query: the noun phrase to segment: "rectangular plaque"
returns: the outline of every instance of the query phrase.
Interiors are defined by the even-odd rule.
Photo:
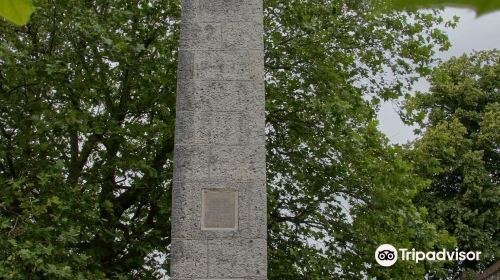
[[[234,190],[220,189],[204,189],[202,193],[202,203],[201,224],[202,230],[237,230],[238,224],[238,192]]]

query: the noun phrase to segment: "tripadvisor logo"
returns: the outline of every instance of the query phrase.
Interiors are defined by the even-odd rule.
[[[414,248],[410,250],[403,248],[399,248],[399,251],[393,246],[389,244],[384,244],[379,246],[375,252],[375,258],[378,264],[385,267],[389,267],[395,264],[398,259],[398,254],[400,260],[405,261],[413,261],[416,263],[426,260],[433,261],[443,261],[447,260],[452,261],[465,261],[463,260],[475,261],[480,260],[480,256],[481,252],[468,252],[460,251],[457,249],[453,251],[448,251],[444,249],[440,251],[431,251],[427,252],[417,251]]]
[[[378,247],[375,253],[375,258],[378,264],[382,266],[387,267],[391,266],[396,262],[398,257],[396,248],[389,244],[383,244]]]

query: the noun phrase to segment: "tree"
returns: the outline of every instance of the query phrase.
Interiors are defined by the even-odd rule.
[[[265,18],[266,27],[267,127],[269,206],[269,241],[270,279],[361,279],[365,275],[375,276],[379,279],[416,279],[425,272],[424,266],[413,267],[408,263],[399,263],[394,268],[382,270],[374,263],[373,253],[378,245],[388,243],[402,247],[428,249],[439,243],[452,244],[444,232],[437,233],[431,224],[424,222],[425,214],[412,205],[411,198],[425,183],[411,176],[411,167],[402,161],[400,150],[390,148],[385,138],[376,128],[376,107],[380,99],[390,99],[402,95],[416,77],[412,73],[428,74],[434,47],[447,47],[448,43],[445,35],[434,25],[441,21],[437,14],[425,12],[381,15],[361,1],[266,1]]]
[[[500,132],[500,51],[494,50],[474,53],[451,59],[435,69],[430,79],[431,87],[428,93],[418,93],[408,101],[407,107],[412,121],[419,121],[425,130],[421,131],[422,137],[415,142],[413,147],[409,152],[409,158],[414,162],[420,177],[432,180],[430,186],[420,192],[415,199],[416,204],[428,209],[430,221],[455,236],[460,249],[464,251],[482,251],[481,261],[466,261],[448,266],[454,276],[465,270],[479,271],[483,270],[496,261],[500,251],[500,210],[498,206],[500,202],[499,173],[500,156],[499,152]]]
[[[0,275],[1,279],[153,279],[161,277],[162,269],[168,269],[170,203],[179,5],[178,1],[90,1],[40,1],[34,3],[39,8],[27,26],[19,28],[0,22],[0,214]],[[454,243],[445,233],[437,231],[420,209],[413,206],[412,197],[426,184],[413,175],[412,166],[404,162],[399,148],[391,148],[376,126],[375,113],[379,100],[399,97],[418,76],[428,74],[434,47],[448,47],[447,39],[437,26],[443,22],[437,12],[396,13],[383,15],[366,2],[345,0],[339,1],[266,0],[265,4],[268,154],[270,279],[359,279],[368,274],[386,280],[416,278],[429,268],[439,274],[439,268],[400,262],[392,270],[380,269],[373,261],[374,248],[383,243],[423,249]],[[388,72],[394,79],[386,79]]]
[[[0,279],[91,279],[158,278],[163,262],[156,257],[168,250],[169,238],[171,164],[175,107],[177,30],[179,3],[170,1],[144,1],[137,3],[127,1],[36,1],[36,6],[40,8],[26,27],[16,28],[0,22],[0,187],[0,252]]]

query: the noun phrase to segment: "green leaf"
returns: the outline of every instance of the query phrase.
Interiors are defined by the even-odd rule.
[[[403,9],[426,8],[441,7],[448,6],[465,7],[469,7],[475,10],[479,16],[484,14],[500,10],[500,1],[494,0],[417,0],[413,1],[401,0],[392,0],[392,6],[396,9]]]
[[[35,9],[33,5],[31,0],[0,0],[0,15],[9,21],[17,25],[21,26],[27,24],[29,20],[31,15]]]
[[[50,205],[54,204],[59,205],[61,202],[58,196],[51,196],[53,197],[49,198],[48,203]]]

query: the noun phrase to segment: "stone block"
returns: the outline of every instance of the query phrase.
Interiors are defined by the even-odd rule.
[[[211,143],[217,145],[237,145],[241,143],[243,139],[242,128],[241,130],[243,119],[242,113],[237,112],[214,112],[213,117],[213,121]]]
[[[222,40],[221,23],[205,23],[187,22],[183,22],[181,25],[182,30],[180,38],[180,48],[184,50],[208,50],[221,49],[222,45]]]
[[[222,25],[222,47],[225,49],[257,49],[262,50],[264,49],[263,38],[263,22],[230,22]]]
[[[195,232],[199,232],[201,228],[200,224],[201,202],[201,192],[197,189],[190,188],[189,183],[175,181],[173,182],[172,197],[172,209],[176,210],[172,212],[172,221],[171,232],[172,238],[188,238],[195,237]]]
[[[257,183],[246,183],[245,193],[246,197],[240,197],[240,210],[241,214],[240,229],[241,233],[240,237],[245,238],[252,238],[267,239],[267,196],[265,182]]]
[[[195,0],[196,4],[196,21],[203,22],[235,22],[250,21],[257,22],[262,21],[263,9],[262,0],[209,0],[211,1],[203,0]]]
[[[215,145],[254,145],[256,144],[265,145],[265,111],[251,111],[235,112],[229,111],[231,112],[214,112],[212,124],[212,134],[211,143]]]
[[[191,51],[183,51],[179,53],[178,73],[178,77],[181,77],[188,80],[193,79],[195,76],[195,53]]]
[[[261,145],[257,146],[213,146],[210,158],[210,180],[227,180],[248,181],[265,180],[265,148]]]
[[[199,107],[200,109],[205,108],[200,102],[199,92],[197,92],[196,88],[196,84],[200,81],[196,81],[187,79],[178,79],[177,84],[176,108],[177,111],[192,111]]]
[[[203,145],[176,145],[174,149],[174,181],[195,180],[209,180],[209,163],[210,151],[209,146]]]
[[[265,113],[262,111],[245,111],[241,112],[237,111],[218,112],[204,111],[177,111],[177,122],[175,136],[175,143],[184,145],[192,144],[233,145],[243,145],[264,144],[265,140]]]
[[[247,111],[242,115],[241,126],[241,132],[243,136],[241,144],[244,145],[258,145],[265,146],[265,110],[257,110],[255,111]]]
[[[203,240],[195,240],[173,239],[171,244],[172,264],[173,269],[172,274],[172,278],[207,278],[208,250],[207,241]]]
[[[197,4],[198,0],[181,0],[181,16],[182,22],[189,22],[196,21],[196,16]]]
[[[212,130],[212,113],[207,111],[177,111],[177,120],[175,134],[175,143],[180,144],[209,144],[211,136]]]
[[[201,110],[224,111],[264,111],[265,93],[263,81],[215,81],[183,80],[178,82],[178,99],[177,110]]]
[[[266,253],[267,243],[265,239],[238,239],[234,240],[208,240],[208,274],[210,278],[241,277],[260,277],[265,276],[267,272]]]
[[[195,79],[204,80],[259,80],[263,79],[263,52],[259,50],[225,50],[223,51],[197,51],[195,57],[195,62],[194,71]]]

